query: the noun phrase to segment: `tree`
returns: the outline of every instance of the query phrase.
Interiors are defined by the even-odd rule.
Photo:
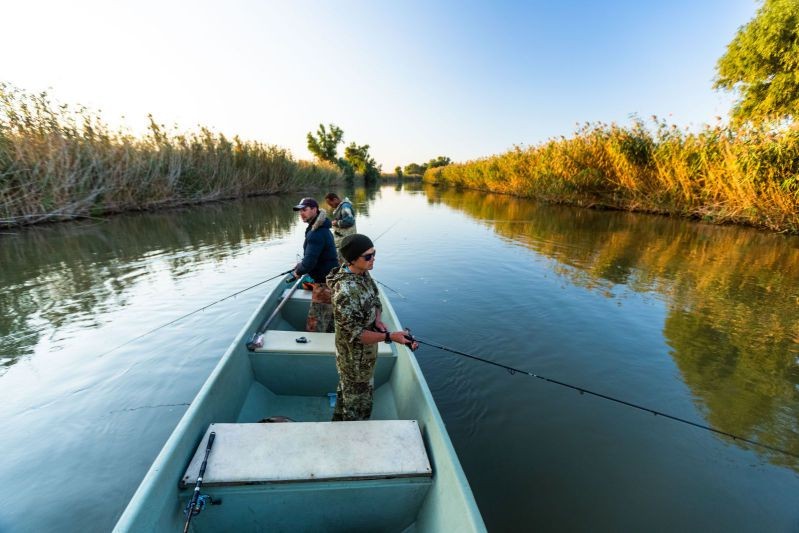
[[[342,172],[344,178],[348,181],[354,180],[355,176],[355,171],[351,163],[344,158],[339,158],[336,162],[339,168]]]
[[[436,158],[432,159],[427,163],[426,168],[433,168],[445,166],[449,165],[451,162],[451,158],[443,156],[439,156]]]
[[[404,167],[404,171],[406,175],[423,175],[427,168],[427,165],[421,165],[414,163],[410,163]]]
[[[337,149],[337,145],[342,141],[343,131],[338,127],[333,124],[329,124],[329,131],[326,130],[324,125],[320,124],[315,137],[310,131],[307,135],[307,148],[320,160],[338,164]]]
[[[403,177],[402,169],[400,166],[396,166],[398,167],[395,167],[395,173],[398,179]]]
[[[740,96],[731,113],[734,122],[739,123],[750,121],[756,123],[778,120],[794,120],[799,114],[799,2],[795,0],[765,0],[752,20],[740,29],[717,64],[717,76],[713,87],[738,92]]]
[[[380,176],[380,168],[369,154],[369,145],[359,146],[353,142],[345,148],[345,158],[355,170],[363,175],[366,182],[375,182]]]

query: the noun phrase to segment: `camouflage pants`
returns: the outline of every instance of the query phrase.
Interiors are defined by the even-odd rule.
[[[363,350],[359,350],[354,353],[340,354],[337,349],[336,364],[339,375],[339,382],[337,388],[337,396],[332,421],[346,421],[369,420],[372,411],[374,387],[373,377],[376,360],[377,346],[373,345]]]
[[[311,303],[306,322],[306,331],[313,332],[325,332],[330,333],[334,331],[334,324],[331,300],[331,290],[327,284],[323,283],[313,283]]]
[[[332,421],[350,421],[367,420],[370,418],[373,404],[373,385],[371,381],[367,382],[346,382],[340,379],[337,389],[337,396]]]

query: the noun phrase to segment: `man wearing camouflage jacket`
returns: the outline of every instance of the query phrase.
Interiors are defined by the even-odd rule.
[[[382,308],[377,287],[369,272],[374,267],[375,251],[372,241],[364,235],[352,234],[342,240],[340,251],[346,263],[338,268],[334,268],[326,279],[332,291],[333,314],[335,327],[336,362],[339,378],[333,421],[367,420],[371,416],[373,397],[373,377],[377,354],[377,343],[382,342],[397,342],[405,344],[409,341],[402,331],[389,332],[381,319]],[[416,349],[417,345],[414,341],[410,349]]]
[[[343,264],[344,260],[340,251],[341,242],[345,236],[357,233],[354,211],[352,204],[349,198],[340,199],[336,193],[330,192],[325,197],[327,205],[333,210],[331,216],[332,229],[336,248],[338,255],[339,264]]]

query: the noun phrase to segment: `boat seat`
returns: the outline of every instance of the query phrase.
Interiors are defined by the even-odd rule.
[[[299,288],[291,294],[291,300],[304,300],[311,301],[312,297],[312,291]],[[291,293],[291,289],[285,289],[280,299],[284,299]]]
[[[335,391],[338,381],[338,372],[336,366],[334,333],[324,333],[297,331],[268,330],[264,336],[264,346],[249,353],[251,365],[256,381],[274,393],[282,395],[323,396]],[[396,359],[391,344],[379,343],[374,375],[374,385],[376,389],[388,381]],[[299,337],[304,337],[309,342],[303,343],[296,342]]]
[[[194,486],[204,457],[208,435],[213,431],[216,435],[203,480],[203,487],[270,484],[303,483],[367,480],[390,480],[404,478],[416,478],[424,484],[431,482],[432,472],[417,420],[373,420],[352,422],[265,423],[243,424],[218,423],[210,425],[181,481],[181,489]]]
[[[268,330],[264,336],[263,347],[255,349],[255,353],[273,353],[335,356],[335,333],[327,333],[272,330]],[[378,357],[394,355],[390,344],[380,342],[378,346]],[[306,343],[296,342],[301,337],[308,339]]]

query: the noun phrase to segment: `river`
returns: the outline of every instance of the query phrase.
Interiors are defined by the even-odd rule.
[[[799,238],[656,216],[554,206],[500,195],[400,184],[346,191],[356,205],[359,231],[378,238],[374,276],[385,284],[400,319],[422,338],[544,376],[645,406],[799,454]],[[258,198],[2,232],[0,244],[0,531],[110,531],[157,453],[230,342],[270,288],[269,282],[143,337],[146,332],[289,268],[300,253],[304,227],[290,207],[299,196]],[[768,450],[435,349],[422,346],[416,353],[490,531],[675,531],[796,531],[799,527],[799,459]]]

